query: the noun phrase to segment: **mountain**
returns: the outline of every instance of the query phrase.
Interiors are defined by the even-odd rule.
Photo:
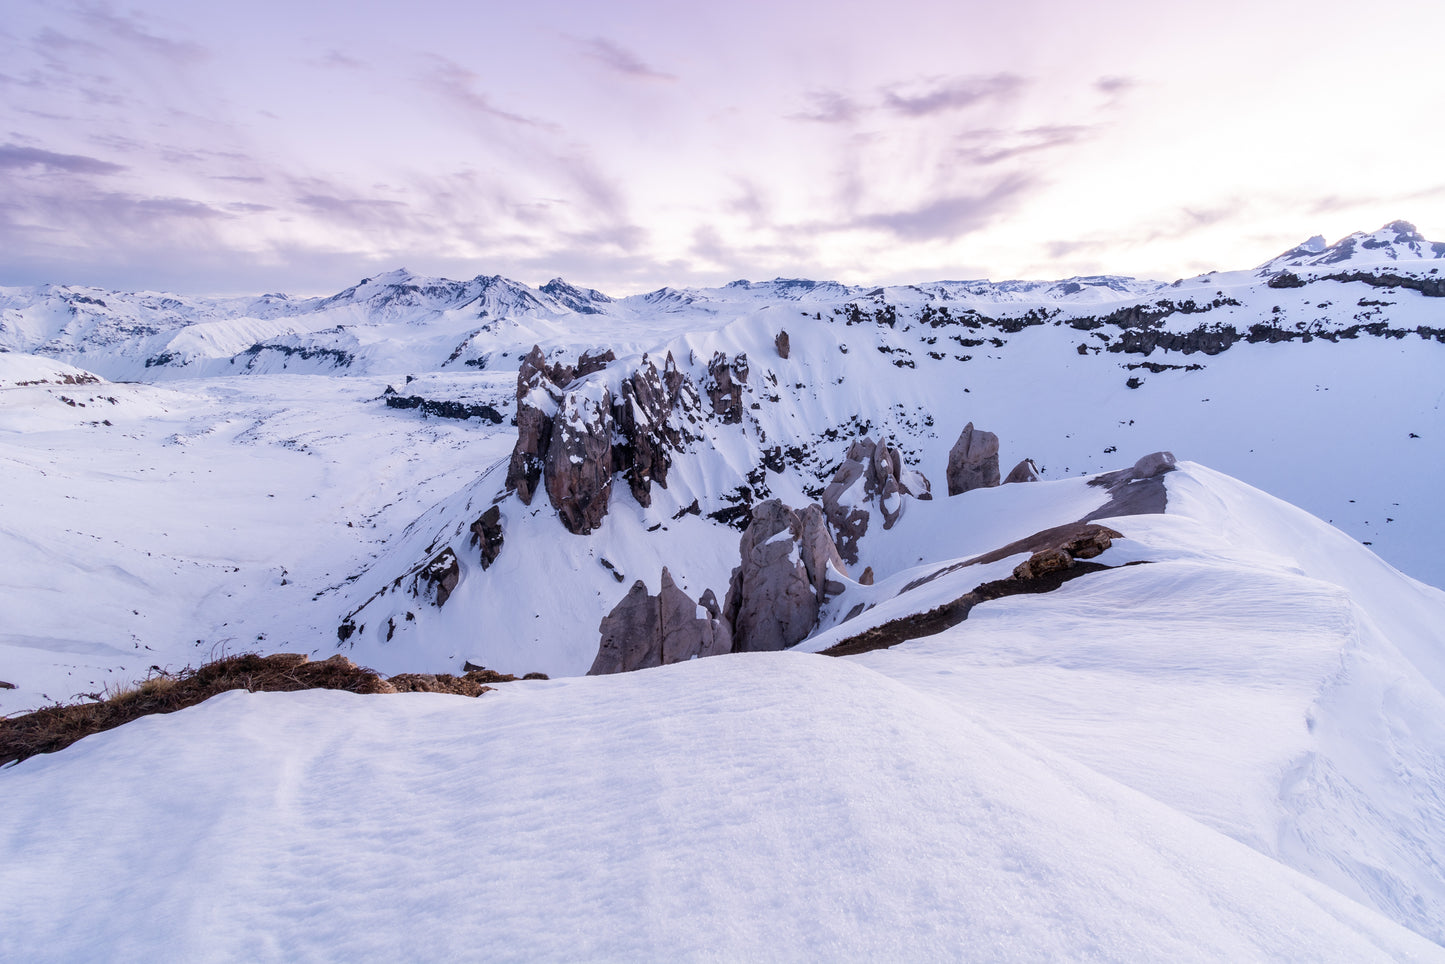
[[[1445,616],[1439,389],[1445,325],[1435,246],[1399,221],[1372,235],[1300,247],[1258,268],[1163,283],[1105,276],[1050,282],[949,281],[874,287],[785,279],[612,297],[556,279],[537,289],[492,275],[460,283],[392,271],[327,298],[190,299],[54,287],[0,290],[0,442],[11,509],[0,527],[7,614],[0,641],[0,712],[116,690],[149,671],[252,650],[347,657],[386,673],[546,672],[480,696],[233,693],[0,769],[10,820],[0,830],[0,892],[28,895],[6,918],[0,957],[128,955],[207,944],[234,956],[343,956],[361,921],[442,921],[435,957],[489,938],[502,957],[941,956],[965,944],[993,957],[1175,957],[1444,958]]]

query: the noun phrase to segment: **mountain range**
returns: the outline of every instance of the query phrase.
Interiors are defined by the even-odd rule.
[[[151,673],[241,652],[343,656],[386,674],[546,673],[479,696],[232,693],[0,769],[0,892],[10,893],[0,957],[179,956],[451,956],[489,940],[502,958],[943,957],[962,946],[987,959],[1445,959],[1445,567],[1438,479],[1445,466],[1445,247],[1400,221],[1329,244],[1318,236],[1257,267],[1159,283],[1115,276],[871,286],[783,278],[615,297],[557,279],[535,288],[493,274],[459,282],[389,271],[327,297],[200,298],[66,286],[0,289],[0,455],[5,465],[0,713],[113,692]],[[425,948],[364,945],[376,921],[438,936]]]

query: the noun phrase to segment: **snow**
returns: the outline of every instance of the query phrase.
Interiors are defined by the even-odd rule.
[[[477,700],[437,696],[229,695],[171,716],[146,719],[1,772],[0,959],[439,957],[671,959],[842,957],[1028,959],[1441,959],[1445,932],[1445,594],[1441,360],[1441,300],[1351,281],[1269,289],[1259,268],[1162,284],[1104,276],[1056,282],[944,282],[873,289],[783,279],[616,299],[535,289],[495,276],[457,282],[390,272],[327,299],[195,299],[61,287],[0,290],[0,583],[6,587],[0,654],[0,714],[71,698],[231,651],[341,653],[383,672],[460,672],[465,663],[573,678],[592,665],[599,621],[637,579],[656,591],[664,564],[688,595],[725,594],[741,534],[711,517],[749,491],[799,507],[817,499],[852,442],[866,435],[900,448],[910,490],[932,479],[934,499],[890,499],[891,530],[875,510],[850,572],[814,634],[793,653],[713,658],[621,677],[507,684]],[[534,390],[527,402],[591,427],[643,357],[666,358],[699,386],[715,353],[749,358],[742,425],[675,415],[690,437],[645,509],[619,479],[600,528],[572,537],[540,494],[529,507],[505,490],[519,360],[534,346],[568,364],[603,339],[618,361],[557,394]],[[1090,573],[1050,593],[984,602],[947,632],[843,660],[810,655],[866,629],[951,602],[1023,560],[970,561],[1031,533],[1092,515],[1109,496],[1082,478],[1165,448],[1179,455],[1165,514],[1101,520],[1123,533]],[[1109,352],[1126,330],[1094,318],[1193,302],[1158,321],[1161,332],[1267,323],[1313,340],[1235,345],[1219,355]],[[1283,254],[1316,274],[1374,266],[1429,279],[1435,248],[1393,227]],[[1030,456],[1045,480],[943,497],[947,452],[966,421],[1001,436],[1003,469]],[[450,547],[462,578],[443,608],[413,594],[408,577]],[[386,392],[497,409],[503,424],[387,407]],[[468,527],[495,503],[506,543],[484,572]],[[772,348],[778,330],[790,332],[790,359]],[[1349,331],[1379,321],[1398,334]],[[785,471],[760,467],[779,448]]]
[[[970,714],[850,662],[792,653],[705,659],[620,677],[509,685],[478,700],[431,695],[229,694],[172,716],[152,718],[3,772],[9,817],[0,829],[0,892],[9,894],[0,957],[180,958],[495,959],[920,959],[968,955],[982,959],[1440,960],[1445,952],[1361,906],[1188,818]]]

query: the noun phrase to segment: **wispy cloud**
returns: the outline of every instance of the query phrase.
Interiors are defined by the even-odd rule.
[[[1109,96],[1118,96],[1137,86],[1137,81],[1131,77],[1123,76],[1105,76],[1097,79],[1094,84],[1095,89]]]
[[[957,137],[960,144],[955,153],[957,161],[984,166],[1077,143],[1089,136],[1093,128],[1086,125],[1050,125],[1014,131],[984,129],[965,132]]]
[[[807,104],[802,110],[790,115],[790,119],[829,124],[850,123],[856,121],[865,111],[856,101],[842,92],[830,90],[814,90],[807,93]]]
[[[675,75],[658,70],[646,63],[635,53],[605,38],[594,37],[587,40],[578,40],[586,56],[616,72],[635,79],[650,80],[673,81],[677,79]]]
[[[151,57],[162,59],[174,64],[190,64],[204,59],[208,56],[205,48],[193,42],[168,38],[151,31],[142,17],[117,14],[109,5],[83,4],[77,8],[77,18],[97,35],[104,37],[109,44],[119,42],[135,47]]]
[[[352,70],[366,69],[368,65],[364,62],[333,48],[329,50],[321,57],[314,61],[318,66]]]
[[[36,168],[48,171],[73,174],[102,175],[118,174],[126,170],[124,166],[82,155],[65,154],[11,144],[0,145],[0,169],[21,170]]]
[[[1025,174],[1014,174],[1005,178],[986,191],[972,194],[959,194],[933,199],[917,206],[901,210],[862,215],[845,226],[883,230],[902,240],[909,241],[951,240],[981,229],[1021,202],[1026,194],[1038,184],[1037,180]]]
[[[883,107],[897,114],[912,117],[920,117],[945,112],[960,110],[991,101],[1005,100],[1014,96],[1029,82],[1016,74],[1000,73],[995,75],[934,79],[921,83],[890,86],[881,92]]]
[[[424,78],[425,85],[444,99],[472,114],[490,119],[495,119],[522,126],[543,129],[555,129],[555,125],[549,122],[508,111],[494,105],[488,96],[474,89],[480,77],[475,73],[448,59],[436,58],[436,64]]]

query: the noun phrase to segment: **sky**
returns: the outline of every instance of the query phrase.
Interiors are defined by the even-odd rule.
[[[1118,273],[1163,280],[1255,265],[1317,233],[1331,240],[1400,218],[1445,241],[1445,94],[1435,49],[1445,21],[1440,0],[1397,0],[1386,17],[1334,0],[1220,0],[1198,3],[927,0],[735,0],[728,5],[632,0],[497,2],[347,0],[140,0],[130,3],[0,0],[0,284],[68,283],[201,294],[326,294],[393,267],[459,279],[498,273],[535,285],[557,276],[620,296],[659,287],[798,277],[866,283]]]

